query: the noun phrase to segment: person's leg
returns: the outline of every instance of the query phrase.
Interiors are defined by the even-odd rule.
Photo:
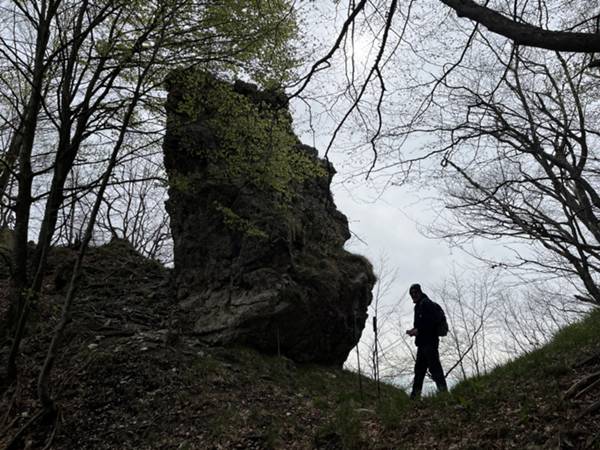
[[[427,368],[427,358],[424,352],[421,347],[417,347],[417,354],[415,363],[414,374],[414,378],[413,382],[412,391],[410,397],[414,399],[420,397],[424,380],[426,374]]]
[[[424,349],[426,354],[427,364],[432,378],[436,384],[437,388],[439,392],[447,392],[447,386],[440,360],[439,356],[438,345],[432,345],[428,346]]]

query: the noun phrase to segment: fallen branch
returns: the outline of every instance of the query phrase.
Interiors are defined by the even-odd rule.
[[[595,387],[600,386],[600,377],[586,387],[584,388],[576,394],[575,394],[574,398],[577,398],[582,396],[595,388]]]
[[[9,417],[13,407],[15,405],[19,389],[19,384],[17,383],[15,387],[13,395],[7,408],[4,416],[2,420],[2,425],[5,426],[8,422]],[[14,422],[13,420],[10,425],[7,425],[4,429],[4,431],[10,428]]]
[[[582,391],[587,390],[589,386],[597,383],[600,378],[600,371],[587,375],[587,376],[576,382],[566,391],[564,395],[564,399],[568,399],[572,397],[576,397],[580,395]]]
[[[600,410],[600,401],[597,401],[584,410],[577,418],[577,420],[579,420],[587,415],[595,413],[598,410]]]
[[[13,437],[5,448],[5,450],[16,450],[18,446],[17,445],[29,427],[30,427],[38,420],[45,417],[45,416],[53,411],[43,408],[42,408],[27,421],[19,430]]]
[[[573,367],[575,369],[582,368],[582,367],[598,363],[600,363],[600,353],[598,353],[591,356],[580,362],[576,363]]]

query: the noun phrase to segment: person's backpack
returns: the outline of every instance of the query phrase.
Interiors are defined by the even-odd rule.
[[[436,319],[436,334],[441,337],[445,336],[449,333],[449,328],[445,314],[441,306],[437,303],[432,301],[434,308]]]

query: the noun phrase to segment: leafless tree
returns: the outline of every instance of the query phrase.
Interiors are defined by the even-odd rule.
[[[466,86],[454,89],[453,100],[464,108],[460,123],[453,125],[444,160],[447,175],[445,204],[455,215],[455,228],[441,234],[458,240],[479,237],[497,239],[501,237],[532,243],[534,247],[517,253],[516,263],[522,267],[537,267],[542,273],[580,280],[578,299],[599,305],[600,231],[598,217],[600,209],[598,156],[595,149],[599,130],[595,112],[596,96],[589,94],[596,90],[596,81],[580,69],[581,58],[566,59],[558,53],[554,62],[528,59],[523,50],[515,49],[505,66],[506,72],[494,94],[486,96]]]
[[[418,177],[428,187],[444,185],[442,203],[456,216],[455,227],[437,234],[461,243],[476,238],[520,240],[533,248],[519,251],[511,266],[539,268],[543,273],[570,278],[581,301],[600,304],[598,272],[599,239],[598,226],[598,156],[594,150],[597,137],[598,64],[593,53],[600,43],[598,31],[599,11],[580,1],[513,2],[433,1],[425,2],[351,2],[336,40],[325,55],[312,66],[296,94],[304,93],[335,58],[344,55],[352,61],[344,65],[345,99],[335,101],[343,107],[326,151],[352,126],[349,142],[356,150],[352,159],[360,167],[356,173],[370,178],[384,178],[384,188]],[[357,43],[361,39],[370,39],[369,55],[358,61]],[[432,167],[432,160],[442,164],[440,171]],[[363,138],[357,143],[357,130],[362,130]]]
[[[134,166],[122,166],[120,174],[115,177],[122,181],[118,184],[112,185],[104,199],[104,206],[98,221],[98,232],[103,232],[114,238],[126,239],[135,249],[148,258],[158,259],[166,263],[171,262],[170,241],[170,233],[168,217],[164,212],[164,181],[160,168],[155,165],[147,165],[140,170],[138,161]]]
[[[515,290],[516,294],[508,290],[501,292],[499,306],[499,326],[504,337],[501,345],[496,348],[511,358],[535,350],[548,343],[558,330],[582,318],[589,308],[566,293],[565,288],[556,283],[549,284],[545,283],[528,283],[527,287]]]
[[[499,339],[499,330],[496,324],[499,318],[498,311],[498,280],[496,275],[490,272],[486,272],[476,277],[468,274],[459,274],[455,268],[450,279],[445,282],[440,288],[434,290],[435,297],[444,306],[450,330],[448,336],[441,340],[440,354],[444,362],[444,368],[447,376],[451,375],[456,380],[463,380],[469,377],[481,375],[487,372],[497,364],[497,358],[495,352]]]
[[[375,265],[377,282],[374,288],[373,300],[368,310],[369,316],[371,320],[367,321],[367,329],[363,331],[363,335],[359,344],[361,348],[360,354],[362,355],[361,366],[366,368],[373,379],[377,381],[389,378],[389,370],[398,370],[392,367],[387,360],[388,355],[385,354],[384,350],[393,334],[393,324],[396,312],[400,306],[400,302],[389,305],[384,301],[390,297],[397,297],[393,292],[398,279],[398,270],[391,266],[388,255],[382,254]]]

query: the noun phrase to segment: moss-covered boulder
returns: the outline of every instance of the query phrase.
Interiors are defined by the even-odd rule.
[[[375,280],[371,265],[365,258],[345,251],[343,246],[350,236],[346,217],[336,209],[330,189],[333,167],[317,157],[317,150],[301,144],[293,132],[286,97],[276,91],[261,91],[248,83],[229,84],[201,72],[176,72],[169,78],[168,121],[164,147],[165,163],[169,178],[169,197],[167,204],[174,241],[175,273],[179,307],[186,312],[183,327],[192,331],[207,342],[218,344],[241,343],[269,352],[279,352],[295,360],[340,365],[359,339],[364,326]]]

